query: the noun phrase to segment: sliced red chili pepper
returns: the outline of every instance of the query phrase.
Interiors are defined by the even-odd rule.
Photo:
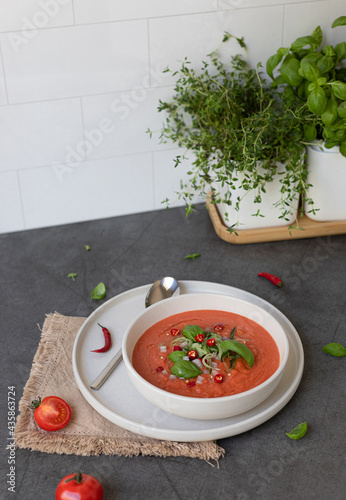
[[[224,325],[222,324],[218,324],[213,327],[214,331],[215,332],[217,333],[222,331],[224,329]]]
[[[98,324],[102,329],[104,335],[105,343],[104,347],[101,348],[96,350],[92,350],[91,352],[103,353],[109,350],[111,346],[111,335],[108,329],[102,326],[98,323]]]
[[[161,372],[165,369],[161,366],[158,366],[156,369],[157,372]]]
[[[173,351],[180,351],[183,349],[179,346],[174,346],[173,349]]]
[[[196,342],[202,343],[204,341],[205,335],[203,334],[197,334],[195,337]]]
[[[187,382],[187,387],[192,387],[196,385],[194,381],[191,381]]]
[[[278,277],[274,275],[269,273],[263,272],[264,273],[259,273],[258,276],[263,277],[264,277],[267,279],[276,286],[278,287],[282,287],[283,285],[283,284],[282,280]]]
[[[215,345],[216,342],[214,337],[211,338],[207,340],[207,345],[210,347],[216,346]]]
[[[223,376],[221,374],[217,374],[216,376],[215,374],[214,381],[216,383],[222,383],[223,381]]]
[[[170,330],[170,332],[172,336],[176,336],[180,334],[180,330],[178,329],[173,328],[173,329]]]
[[[187,354],[191,360],[196,359],[198,358],[198,354],[196,350],[191,350],[187,352]]]

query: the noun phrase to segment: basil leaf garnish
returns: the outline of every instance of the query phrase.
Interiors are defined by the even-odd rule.
[[[235,340],[226,340],[221,342],[221,348],[223,352],[223,353],[227,351],[231,351],[235,352],[245,359],[246,360],[250,368],[254,363],[254,356],[252,352],[247,346],[242,343]]]
[[[101,282],[92,290],[91,294],[91,298],[95,300],[99,300],[105,297],[106,293],[106,288],[103,282]]]
[[[194,378],[201,374],[202,374],[202,372],[193,362],[181,359],[176,362],[171,369],[172,374],[185,379],[192,378]]]
[[[200,334],[204,334],[204,330],[198,326],[196,325],[188,325],[183,328],[182,333],[186,338],[190,340],[195,341],[195,339],[196,335]]]
[[[308,428],[306,422],[304,422],[295,427],[291,432],[285,434],[290,438],[296,440],[301,439],[306,433]]]
[[[336,357],[342,357],[346,355],[346,348],[342,345],[338,343],[329,343],[322,348],[323,352],[332,355]]]
[[[184,351],[173,351],[168,357],[171,362],[175,363],[180,360],[187,355],[186,354]]]

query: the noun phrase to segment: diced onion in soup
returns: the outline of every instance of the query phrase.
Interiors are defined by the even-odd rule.
[[[198,368],[202,370],[203,369],[203,365],[201,360],[199,359],[195,359],[191,361],[198,367]]]

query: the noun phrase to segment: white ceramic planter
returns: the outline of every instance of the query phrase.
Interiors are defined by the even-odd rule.
[[[308,175],[307,182],[313,186],[308,191],[308,195],[314,202],[313,206],[316,211],[315,215],[310,212],[312,205],[305,203],[304,208],[306,215],[311,219],[318,221],[346,220],[346,197],[345,193],[346,181],[346,158],[341,155],[337,146],[330,149],[326,149],[316,144],[307,148],[308,166]]]
[[[261,193],[261,203],[254,203],[254,193],[251,191],[246,191],[240,187],[240,182],[235,182],[236,190],[232,190],[232,198],[236,204],[237,196],[244,197],[241,202],[239,211],[235,210],[234,205],[230,206],[225,203],[217,203],[217,207],[224,224],[228,227],[232,226],[237,223],[235,229],[238,230],[273,227],[282,226],[286,226],[294,223],[297,217],[299,201],[298,195],[293,200],[291,208],[291,213],[287,215],[287,220],[279,218],[281,214],[280,206],[275,206],[275,203],[279,200],[281,195],[280,191],[282,186],[278,175],[272,182],[267,183],[265,187],[267,193]],[[228,186],[222,186],[218,183],[213,183],[212,188],[224,198],[228,190]],[[264,217],[252,215],[257,213],[260,208],[260,212]]]

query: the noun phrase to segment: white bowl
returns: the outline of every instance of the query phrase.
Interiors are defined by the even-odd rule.
[[[277,321],[266,311],[262,308],[244,300],[225,295],[203,293],[199,294],[188,294],[164,300],[150,307],[134,319],[127,329],[123,338],[122,349],[124,362],[130,379],[139,392],[154,405],[168,412],[182,417],[203,420],[212,420],[226,418],[243,413],[258,405],[270,396],[280,382],[287,362],[289,349],[288,341],[285,331]],[[210,398],[199,398],[182,396],[168,392],[154,386],[139,375],[132,365],[132,353],[135,345],[140,336],[150,327],[159,321],[175,314],[197,310],[215,310],[231,312],[241,315],[256,322],[268,331],[276,343],[280,354],[280,362],[279,367],[273,375],[257,387],[241,393],[229,396]]]

